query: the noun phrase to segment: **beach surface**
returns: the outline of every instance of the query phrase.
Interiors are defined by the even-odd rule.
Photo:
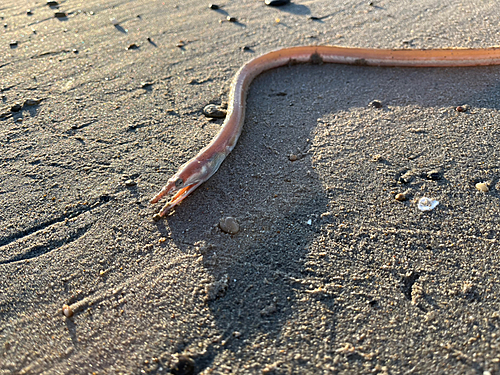
[[[500,374],[500,140],[500,67],[446,68],[388,68],[338,65],[291,65],[260,74],[249,89],[245,125],[239,142],[216,174],[162,220],[152,220],[162,205],[148,203],[174,173],[212,139],[224,120],[206,118],[202,111],[207,104],[226,107],[231,79],[242,64],[257,56],[279,48],[302,45],[334,45],[369,48],[484,48],[499,44],[498,2],[422,1],[295,1],[282,7],[267,7],[261,0],[221,1],[214,10],[204,1],[90,1],[67,0],[58,2],[1,0],[0,17],[0,374]],[[233,216],[241,227],[235,235],[221,231],[219,221]],[[421,211],[416,205],[424,196],[440,203],[430,211]]]

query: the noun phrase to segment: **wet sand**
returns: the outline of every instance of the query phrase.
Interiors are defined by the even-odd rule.
[[[8,0],[0,5],[3,28],[0,34],[0,203],[0,374],[225,374],[372,374],[489,374],[500,372],[499,232],[500,148],[500,67],[429,69],[402,69],[331,65],[301,65],[282,68],[259,75],[249,91],[246,123],[239,143],[215,175],[162,221],[151,220],[161,206],[148,203],[173,173],[215,135],[223,121],[207,119],[201,112],[206,104],[225,105],[231,78],[244,62],[270,50],[293,45],[332,44],[357,47],[390,48],[488,47],[498,43],[498,12],[495,2],[468,5],[430,1],[376,2],[299,1],[274,9],[257,0],[218,3],[221,9],[211,10],[206,2],[66,1],[51,7],[42,2],[20,3]],[[241,231],[231,236],[218,229],[219,220],[228,216],[236,217]],[[422,196],[440,201],[435,209],[423,213],[416,206]],[[69,306],[73,316],[62,315],[63,305]],[[381,101],[381,109],[369,105],[375,100]],[[484,181],[487,193],[475,188]]]

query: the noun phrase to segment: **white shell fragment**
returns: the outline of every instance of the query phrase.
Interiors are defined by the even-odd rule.
[[[439,201],[431,199],[431,198],[424,197],[419,200],[418,205],[419,210],[424,211],[429,211],[434,209],[439,203]]]

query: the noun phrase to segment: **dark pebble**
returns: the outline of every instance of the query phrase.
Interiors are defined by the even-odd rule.
[[[429,180],[439,180],[441,177],[441,172],[438,170],[432,170],[428,172],[427,172],[425,177]]]
[[[130,187],[136,186],[137,184],[137,182],[133,180],[126,180],[125,182],[125,186]]]
[[[215,10],[219,9],[219,6],[215,4],[209,4],[209,8]]]
[[[54,18],[66,18],[67,16],[65,12],[55,12],[54,16],[56,17]]]
[[[234,17],[228,16],[226,17],[227,21],[232,22],[237,22],[237,19]]]
[[[31,15],[33,15],[32,11],[29,9],[26,11],[26,14],[30,16]]]
[[[57,6],[60,4],[56,1],[47,1],[46,5],[51,7],[53,6]]]
[[[290,3],[290,0],[265,0],[265,4],[271,6],[280,6],[285,5]]]
[[[13,48],[14,48],[18,46],[18,42],[16,41],[11,41],[10,43],[10,47]]]
[[[242,51],[252,51],[251,47],[247,46],[243,46],[242,49]]]
[[[177,362],[174,364],[170,370],[171,373],[175,375],[190,375],[194,374],[195,368],[195,364],[194,360],[186,356],[179,356]]]
[[[209,104],[203,108],[203,113],[206,117],[215,118],[225,118],[226,116],[226,111],[225,111],[221,109],[217,106],[213,104]]]
[[[11,112],[17,112],[21,111],[22,107],[20,104],[17,103],[15,104],[11,107]]]
[[[457,106],[455,110],[458,112],[466,112],[467,110],[467,106]]]
[[[373,100],[373,101],[369,103],[369,107],[370,106],[374,108],[382,108],[382,102],[381,102],[377,100]]]
[[[78,54],[80,52],[76,49],[74,49],[71,51],[75,54]]]
[[[125,49],[130,50],[134,50],[139,48],[140,47],[136,44],[135,43],[131,44]]]

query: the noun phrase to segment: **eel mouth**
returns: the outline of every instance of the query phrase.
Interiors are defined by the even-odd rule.
[[[157,215],[160,217],[162,217],[166,215],[170,209],[182,202],[187,196],[199,186],[203,182],[199,182],[194,184],[188,185],[178,190],[168,203],[167,202]],[[175,191],[175,185],[171,186],[169,183],[158,195],[151,200],[151,203],[156,203],[163,197],[171,192]]]

